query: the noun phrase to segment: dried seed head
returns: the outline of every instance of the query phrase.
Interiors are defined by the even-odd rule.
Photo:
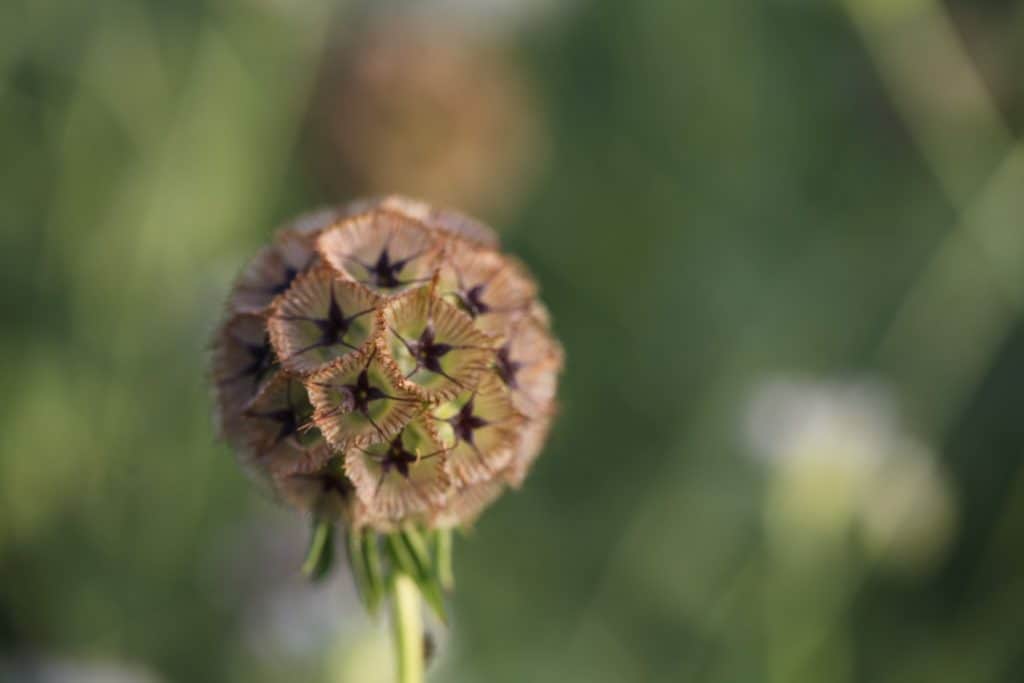
[[[499,252],[495,233],[473,219],[403,197],[389,196],[305,215],[280,231],[243,271],[229,298],[228,314],[214,340],[213,377],[219,430],[246,466],[268,481],[280,500],[322,518],[340,521],[352,527],[391,531],[410,521],[437,528],[470,523],[510,485],[519,486],[544,444],[555,410],[555,393],[563,356],[531,276],[519,261]]]
[[[477,40],[452,24],[417,20],[407,16],[403,19],[385,18],[370,21],[353,32],[357,38],[330,44],[313,94],[307,132],[314,175],[328,188],[372,194],[395,189],[445,203],[495,215],[514,209],[542,163],[546,147],[545,126],[530,82],[510,54]]]

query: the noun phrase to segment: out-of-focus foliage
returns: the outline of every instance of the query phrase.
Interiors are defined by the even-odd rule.
[[[1024,85],[1024,3],[1007,0],[760,0],[756,2],[526,2],[448,2],[418,11],[491,45],[529,81],[546,148],[499,217],[504,243],[536,272],[567,353],[560,422],[523,491],[500,501],[455,548],[459,586],[449,633],[435,628],[437,681],[786,681],[1018,681],[1024,671],[1020,633],[1024,602],[1024,430],[1019,413],[1024,363]],[[231,278],[280,220],[318,205],[352,198],[326,195],[309,130],[311,97],[326,54],[357,37],[371,5],[265,0],[6,0],[0,4],[0,372],[6,392],[0,415],[0,679],[172,681],[390,680],[384,625],[365,621],[346,578],[312,588],[297,576],[308,523],[253,492],[212,434],[206,376],[207,344]]]

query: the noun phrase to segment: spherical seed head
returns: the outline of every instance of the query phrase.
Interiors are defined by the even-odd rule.
[[[226,317],[215,337],[212,373],[219,431],[245,467],[265,481],[280,500],[299,509],[354,527],[390,531],[411,520],[434,528],[469,524],[509,486],[519,487],[541,451],[555,413],[556,388],[564,357],[531,274],[521,262],[500,252],[496,233],[474,219],[400,196],[389,196],[307,214],[283,228],[241,273],[229,297]]]
[[[328,43],[320,77],[314,87],[307,129],[314,175],[325,187],[375,193],[392,188],[473,210],[499,214],[515,208],[543,160],[546,143],[545,128],[531,83],[510,55],[497,48],[492,41],[485,44],[447,22],[392,18],[372,20],[354,30],[354,39]]]

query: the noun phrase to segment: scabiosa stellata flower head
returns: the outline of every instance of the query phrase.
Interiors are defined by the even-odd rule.
[[[563,359],[533,278],[521,261],[500,252],[496,233],[470,217],[393,195],[306,215],[281,229],[241,272],[230,294],[225,318],[214,339],[213,378],[219,431],[244,466],[266,484],[278,500],[311,514],[315,531],[306,570],[314,576],[328,568],[335,529],[343,530],[354,575],[370,608],[388,591],[390,573],[404,573],[416,580],[429,603],[440,609],[440,588],[449,585],[446,530],[470,524],[509,486],[519,487],[541,449],[554,415],[556,386]]]

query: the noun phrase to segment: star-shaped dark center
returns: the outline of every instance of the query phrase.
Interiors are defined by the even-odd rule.
[[[384,475],[393,469],[397,470],[405,478],[409,478],[409,466],[418,460],[417,455],[406,449],[402,442],[402,435],[400,434],[390,442],[387,451],[382,455],[381,464]]]
[[[299,428],[298,420],[292,409],[282,409],[263,413],[253,413],[251,416],[258,417],[276,422],[280,425],[278,432],[271,445],[277,445],[290,436],[297,433]]]
[[[376,492],[379,492],[389,472],[396,471],[407,480],[409,479],[411,466],[419,462],[438,456],[444,452],[443,448],[424,455],[411,451],[404,446],[402,439],[404,431],[395,436],[389,443],[386,450],[382,453],[372,453],[364,449],[359,448],[381,466],[381,473],[377,483]],[[410,482],[414,487],[416,482]]]
[[[385,289],[394,289],[416,281],[416,279],[402,280],[399,276],[408,264],[423,254],[423,251],[419,251],[409,256],[394,261],[386,245],[381,251],[376,261],[372,264],[360,263],[368,272],[368,281],[375,286]]]
[[[487,426],[489,421],[475,414],[474,409],[475,398],[470,398],[457,414],[448,420],[452,427],[455,434],[458,439],[467,443],[475,447],[474,436],[475,431]]]
[[[418,339],[410,344],[410,349],[419,366],[439,374],[443,374],[439,361],[454,348],[451,344],[436,342],[436,335],[433,325],[427,325]]]
[[[278,316],[282,319],[311,322],[319,329],[320,335],[319,339],[293,353],[291,357],[297,356],[314,349],[340,345],[353,350],[357,350],[357,346],[345,341],[345,337],[351,330],[353,322],[360,317],[373,311],[372,307],[347,316],[339,304],[332,285],[330,289],[329,303],[325,318],[316,318],[305,316],[286,315]]]
[[[499,348],[496,354],[496,370],[499,376],[502,380],[510,389],[517,389],[517,374],[522,369],[523,364],[511,358],[511,350],[509,345],[506,344]]]
[[[490,307],[482,298],[487,284],[483,283],[474,286],[464,291],[457,292],[456,295],[461,305],[471,317],[475,318],[490,311]]]
[[[371,404],[376,401],[386,400],[415,403],[418,399],[408,397],[394,396],[373,385],[369,376],[369,367],[373,359],[372,355],[353,383],[336,385],[336,389],[342,395],[342,401],[331,413],[346,412],[354,412],[363,416],[374,428],[383,440],[386,434],[371,414]],[[346,407],[346,399],[351,400],[351,407]]]
[[[276,363],[276,359],[268,340],[264,337],[263,342],[258,344],[237,340],[242,350],[248,357],[248,362],[233,375],[226,379],[231,382],[244,379],[252,379],[253,389],[257,387]]]
[[[321,333],[320,343],[324,345],[331,345],[337,342],[344,343],[343,338],[348,332],[355,317],[353,316],[346,317],[337,302],[332,286],[330,294],[330,300],[326,318],[314,320]]]
[[[240,374],[254,376],[258,379],[261,376],[272,366],[274,361],[272,351],[270,346],[265,339],[262,344],[244,344],[245,349],[250,357],[250,363],[244,367]]]
[[[413,341],[409,341],[404,338],[393,329],[392,331],[405,347],[415,362],[415,366],[405,375],[406,379],[411,378],[417,371],[424,369],[440,375],[457,385],[461,386],[460,382],[445,372],[441,365],[441,359],[451,351],[467,347],[462,347],[437,341],[434,327],[431,321],[424,329],[419,338]]]
[[[355,384],[349,384],[343,385],[343,389],[347,390],[353,401],[353,410],[362,414],[368,417],[369,405],[373,401],[393,398],[381,390],[370,383],[367,369],[363,369],[360,373]]]
[[[384,288],[394,288],[402,285],[397,276],[406,263],[402,260],[392,263],[388,249],[384,248],[381,252],[377,260],[369,270],[374,283],[378,286]]]
[[[261,344],[244,344],[246,351],[249,355],[249,365],[242,369],[242,375],[258,375],[262,373],[270,367],[272,360],[272,356],[270,352],[270,347],[265,338]]]
[[[336,464],[337,458],[330,461],[324,468],[317,472],[291,475],[296,479],[308,482],[319,488],[321,499],[336,495],[340,498],[342,503],[347,503],[351,498],[355,490],[353,485],[340,470],[340,465]]]
[[[275,446],[285,439],[294,435],[298,436],[304,428],[305,422],[303,415],[303,410],[300,406],[296,406],[291,390],[293,385],[289,385],[285,394],[286,406],[279,408],[262,412],[251,410],[244,413],[250,417],[268,420],[279,424],[278,432],[270,445]]]
[[[321,489],[324,494],[337,494],[343,501],[347,501],[354,490],[352,485],[349,481],[330,474],[325,474],[320,477]]]
[[[282,293],[289,288],[293,280],[297,277],[299,270],[291,266],[285,266],[282,275],[280,282],[271,286],[269,292],[274,295]]]

